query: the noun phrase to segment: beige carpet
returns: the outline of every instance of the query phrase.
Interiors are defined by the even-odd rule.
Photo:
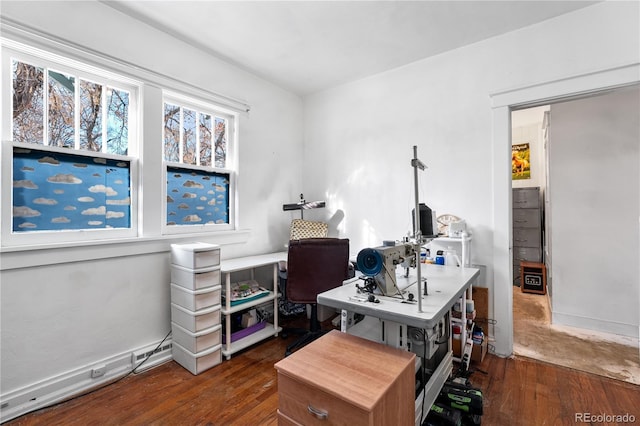
[[[527,357],[636,384],[640,384],[640,347],[637,339],[569,327],[550,324],[551,315],[547,296],[520,292],[520,287],[513,287],[514,326],[514,351],[516,355]]]

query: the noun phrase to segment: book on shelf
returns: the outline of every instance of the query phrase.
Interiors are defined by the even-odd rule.
[[[234,306],[252,301],[259,298],[270,295],[270,291],[260,286],[256,280],[248,280],[234,283],[231,283],[230,288],[230,305]],[[226,290],[223,286],[222,293],[223,291],[223,297],[226,301]]]

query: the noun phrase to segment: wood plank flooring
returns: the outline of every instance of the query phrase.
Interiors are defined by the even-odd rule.
[[[197,376],[192,375],[173,361],[142,373],[130,376],[116,383],[79,398],[19,418],[5,424],[13,425],[277,425],[276,411],[278,402],[276,372],[272,365],[283,357],[286,344],[296,338],[292,335],[288,339],[272,338]],[[484,408],[483,425],[576,425],[576,413],[590,413],[594,415],[634,415],[636,423],[640,423],[640,386],[523,358],[505,359],[489,355],[471,376],[472,384],[482,389],[484,396]],[[617,424],[613,422],[597,423],[592,424]]]

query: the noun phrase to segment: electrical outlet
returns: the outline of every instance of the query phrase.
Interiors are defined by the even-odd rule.
[[[106,365],[102,364],[93,368],[91,371],[91,377],[93,378],[97,378],[103,376],[106,372]]]

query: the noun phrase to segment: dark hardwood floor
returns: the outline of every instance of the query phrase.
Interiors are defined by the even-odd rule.
[[[276,373],[273,364],[282,358],[287,343],[296,338],[291,336],[286,339],[272,338],[234,356],[229,360],[197,376],[193,375],[173,361],[135,375],[81,397],[21,417],[5,424],[15,425],[277,425],[276,411],[278,402]],[[634,415],[636,423],[640,423],[640,387],[622,382],[522,358],[510,360],[488,355],[471,376],[471,384],[482,389],[484,396],[484,411],[482,425],[576,425],[576,414],[585,413],[592,415]],[[594,422],[591,424],[617,424],[614,422]]]

